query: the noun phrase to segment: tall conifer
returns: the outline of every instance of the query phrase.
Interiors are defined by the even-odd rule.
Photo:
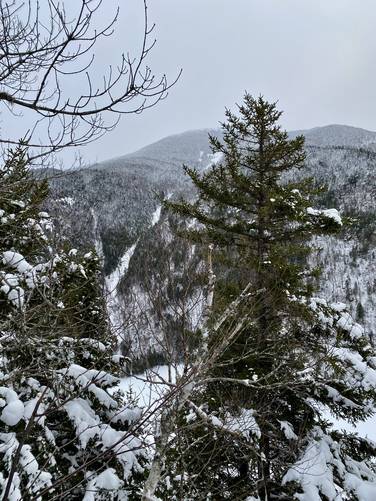
[[[343,491],[356,498],[363,486],[376,489],[376,478],[369,461],[374,447],[366,440],[332,431],[331,418],[342,418],[353,423],[363,420],[373,412],[376,380],[372,349],[362,328],[354,322],[342,304],[330,305],[324,300],[315,298],[309,276],[317,270],[308,270],[307,258],[312,248],[312,237],[317,234],[336,233],[343,223],[336,209],[312,208],[315,192],[311,179],[301,179],[305,161],[304,139],[301,135],[291,140],[278,124],[281,114],[274,103],[246,94],[237,114],[226,110],[226,122],[222,124],[223,138],[210,137],[213,153],[220,154],[220,161],[203,173],[187,167],[186,171],[197,188],[198,196],[195,201],[166,202],[168,207],[179,214],[197,221],[190,233],[191,238],[201,243],[214,245],[218,275],[211,323],[249,283],[246,299],[234,313],[231,320],[243,318],[243,327],[208,371],[208,381],[196,395],[196,412],[189,410],[187,434],[179,438],[177,460],[171,468],[172,477],[179,479],[175,488],[189,499],[270,499],[333,500]],[[229,327],[228,322],[208,338],[209,353],[224,338]]]

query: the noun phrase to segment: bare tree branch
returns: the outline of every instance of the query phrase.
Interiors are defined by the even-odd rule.
[[[169,90],[176,80],[169,84],[165,75],[156,78],[146,61],[156,41],[151,38],[154,28],[149,24],[146,0],[143,1],[144,23],[139,53],[133,57],[123,53],[116,67],[110,66],[102,78],[102,84],[95,76],[92,66],[95,60],[95,49],[101,40],[112,35],[119,13],[119,8],[111,20],[102,27],[98,27],[103,0],[78,0],[76,9],[70,8],[68,13],[63,3],[52,0],[5,0],[0,2],[0,105],[4,116],[15,114],[21,116],[27,113],[33,117],[34,126],[22,136],[22,141],[32,148],[31,159],[35,160],[52,152],[58,152],[65,148],[86,145],[114,128],[123,114],[137,114],[153,106],[166,97]],[[0,143],[4,148],[17,143],[19,139],[0,135]],[[74,95],[68,88],[78,89]]]

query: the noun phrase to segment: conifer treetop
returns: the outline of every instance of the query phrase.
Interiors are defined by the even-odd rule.
[[[223,323],[218,331],[211,331],[202,344],[210,350],[228,338],[232,323],[243,322],[241,328],[208,370],[208,383],[192,395],[194,418],[189,413],[180,420],[195,424],[180,437],[182,458],[171,455],[174,474],[196,479],[196,483],[183,485],[191,495],[219,499],[252,499],[266,501],[272,499],[335,500],[340,491],[357,500],[370,481],[374,489],[376,476],[372,465],[375,449],[371,441],[334,430],[333,422],[336,417],[354,423],[364,420],[374,412],[376,399],[374,351],[363,328],[353,321],[345,305],[333,304],[314,295],[316,270],[310,270],[308,256],[314,249],[313,236],[339,232],[343,224],[337,209],[315,207],[316,190],[313,180],[302,177],[306,158],[302,135],[291,140],[278,124],[281,114],[274,103],[246,94],[236,114],[226,109],[226,120],[222,125],[222,137],[210,137],[213,153],[221,154],[220,160],[205,171],[185,167],[197,190],[196,198],[189,200],[167,201],[166,206],[189,220],[188,236],[199,243],[213,245],[213,266],[217,277],[209,326],[214,325],[221,314],[247,286],[246,300],[232,310],[232,319]],[[233,422],[238,422],[244,440],[225,432],[229,426],[233,431]],[[218,422],[223,423],[222,434],[207,425]],[[317,467],[328,470],[322,477],[317,477]]]

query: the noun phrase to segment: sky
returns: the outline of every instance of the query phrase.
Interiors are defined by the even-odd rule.
[[[210,0],[149,0],[149,17],[156,25],[154,35],[158,41],[150,58],[150,65],[156,76],[165,73],[171,81],[182,67],[183,74],[164,102],[138,116],[125,116],[117,128],[105,138],[87,148],[84,154],[99,160],[124,154],[168,135],[191,129],[217,126],[224,116],[224,109],[240,101],[245,90],[255,95],[262,94],[270,100],[278,100],[280,109],[284,110],[283,125],[288,129],[301,129],[333,123],[341,123],[376,130],[376,36],[374,30],[376,23],[376,4],[374,0]],[[111,41],[113,52],[127,50],[121,40],[133,24],[132,40],[137,39],[134,27],[140,9],[138,0],[123,0],[117,29]]]
[[[278,100],[280,109],[284,110],[282,125],[289,130],[339,123],[376,130],[376,5],[374,0],[149,0],[149,19],[156,24],[153,35],[158,42],[150,54],[148,63],[156,77],[165,73],[171,82],[182,68],[182,75],[165,101],[139,115],[125,115],[115,130],[81,151],[86,162],[95,162],[125,154],[168,135],[191,129],[214,127],[224,118],[225,107],[231,108],[240,101],[246,90],[254,95],[262,94],[269,100]],[[141,42],[142,28],[142,0],[105,0],[97,16],[97,23],[105,23],[120,3],[120,13],[114,34],[96,46],[96,58],[94,70],[99,78],[107,69],[109,64],[116,64],[122,52],[136,54]],[[68,7],[74,0],[64,0]]]

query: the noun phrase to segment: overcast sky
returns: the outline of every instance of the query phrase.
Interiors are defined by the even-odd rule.
[[[308,128],[333,123],[342,123],[376,130],[376,0],[149,0],[150,19],[156,23],[155,35],[157,43],[149,62],[155,75],[166,73],[171,81],[182,67],[183,74],[166,101],[138,116],[125,116],[115,130],[98,142],[87,147],[83,152],[87,161],[101,160],[124,154],[168,135],[196,128],[215,127],[223,117],[225,106],[229,107],[240,101],[245,90],[255,95],[262,94],[270,100],[279,100],[279,107],[284,110],[283,125],[288,129]],[[121,11],[116,32],[99,55],[99,63],[105,65],[109,57],[136,47],[140,31],[141,0],[121,0]],[[104,0],[108,11],[119,2],[114,0]]]

